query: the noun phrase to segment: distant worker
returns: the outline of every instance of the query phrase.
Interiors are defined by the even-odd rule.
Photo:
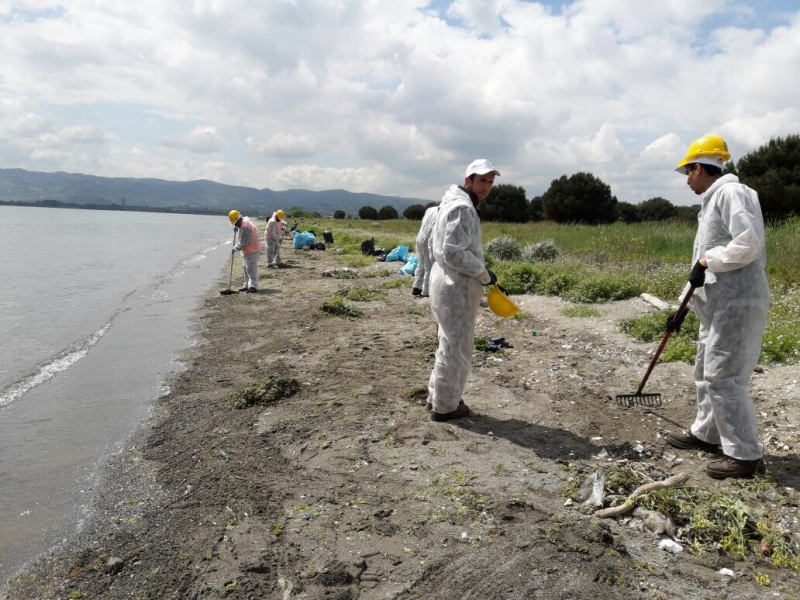
[[[243,217],[238,210],[231,210],[228,216],[234,230],[238,232],[238,242],[232,247],[232,254],[241,251],[243,256],[244,285],[238,290],[250,293],[257,293],[259,277],[258,272],[258,260],[261,248],[257,226],[247,217]]]
[[[698,411],[694,422],[687,432],[669,435],[666,442],[677,448],[716,452],[721,448],[725,458],[709,462],[705,470],[709,476],[719,479],[751,476],[763,470],[756,411],[749,390],[750,378],[759,358],[770,302],[770,294],[765,270],[766,260],[764,224],[757,193],[743,184],[732,174],[722,175],[722,167],[731,156],[725,141],[717,135],[707,135],[693,142],[675,171],[687,175],[687,184],[702,200],[694,246],[689,284],[696,288],[691,301],[700,323],[698,347],[695,364]],[[678,322],[669,319],[666,328],[673,332],[681,327],[681,317]]]
[[[265,231],[265,238],[267,250],[267,268],[271,267],[280,268],[283,264],[280,254],[280,247],[282,243],[286,224],[284,220],[286,215],[282,209],[275,211],[267,223]]]
[[[416,238],[415,246],[418,262],[412,289],[413,296],[429,297],[429,285],[433,259],[431,251],[432,234],[438,212],[439,205],[428,208],[424,214],[420,228]]]
[[[435,364],[429,380],[428,407],[432,409],[431,420],[440,421],[470,416],[471,411],[462,398],[471,364],[474,347],[475,322],[483,294],[482,287],[497,282],[494,273],[485,267],[481,235],[481,222],[476,208],[488,195],[499,172],[487,159],[477,159],[467,167],[463,186],[452,185],[442,198],[432,235],[433,264],[430,279],[431,310],[438,327],[438,347],[435,354]]]

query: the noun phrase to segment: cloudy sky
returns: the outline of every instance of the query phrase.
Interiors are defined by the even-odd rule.
[[[671,171],[692,140],[710,131],[725,136],[735,159],[772,138],[800,132],[800,3],[796,0],[575,0],[571,2],[508,0],[21,0],[0,0],[0,167],[179,180],[208,179],[224,183],[275,189],[335,189],[437,199],[449,184],[462,182],[464,166],[476,157],[487,157],[503,172],[499,182],[523,186],[529,198],[545,192],[553,178],[586,170],[608,183],[619,200],[636,203],[659,195],[678,205],[697,202],[682,177]]]

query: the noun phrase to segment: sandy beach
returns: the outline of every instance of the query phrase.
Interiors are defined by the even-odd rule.
[[[328,599],[429,598],[454,599],[593,598],[792,598],[800,594],[800,576],[757,555],[737,561],[721,551],[673,554],[658,548],[661,535],[633,529],[623,520],[599,519],[567,493],[597,469],[623,464],[656,480],[681,472],[689,473],[689,486],[731,491],[732,483],[711,480],[702,472],[709,455],[669,452],[663,435],[686,426],[694,416],[692,366],[681,363],[658,365],[647,387],[662,393],[666,404],[657,410],[616,406],[614,392],[632,392],[648,362],[653,345],[635,342],[618,331],[617,318],[654,309],[639,299],[599,305],[600,318],[566,318],[560,298],[516,297],[528,319],[501,319],[482,308],[475,335],[505,338],[512,346],[496,353],[476,351],[465,398],[475,415],[443,424],[430,421],[423,402],[436,341],[428,300],[411,297],[409,276],[400,287],[385,284],[398,279],[396,262],[343,272],[334,250],[285,252],[288,268],[262,270],[259,294],[219,295],[228,283],[228,269],[201,300],[195,319],[199,342],[184,353],[185,370],[173,377],[170,394],[156,401],[153,418],[106,467],[90,521],[81,534],[10,582],[8,599],[213,598]],[[800,413],[793,384],[796,367],[769,367],[752,380],[764,437],[774,431],[782,445],[768,444],[767,459],[777,496],[741,488],[742,496],[754,512],[798,522]],[[346,303],[364,314],[347,317],[322,310],[335,295],[357,287],[372,290],[372,300]],[[278,393],[268,402],[245,406],[248,386],[265,383]]]

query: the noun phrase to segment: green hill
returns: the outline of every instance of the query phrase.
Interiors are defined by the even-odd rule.
[[[387,205],[392,206],[401,214],[406,207],[413,204],[425,204],[432,199],[419,199],[364,193],[354,193],[343,190],[312,191],[299,189],[280,191],[222,184],[206,180],[183,182],[146,178],[111,178],[61,172],[51,173],[29,171],[22,169],[0,169],[0,202],[52,204],[56,203],[80,205],[109,206],[123,204],[128,207],[145,207],[149,209],[181,209],[225,212],[233,208],[250,213],[266,214],[279,208],[298,207],[327,217],[340,210],[356,215],[362,206],[371,206],[377,209]]]

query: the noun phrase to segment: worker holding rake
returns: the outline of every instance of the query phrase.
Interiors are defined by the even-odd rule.
[[[239,292],[257,293],[259,280],[258,269],[258,260],[261,248],[257,226],[248,217],[242,216],[238,210],[230,210],[229,219],[234,228],[238,232],[239,240],[231,249],[232,254],[241,251],[243,258],[244,282]]]
[[[707,135],[693,142],[675,170],[687,176],[687,183],[694,193],[702,197],[688,287],[695,288],[691,302],[700,322],[699,339],[695,365],[698,411],[689,432],[668,435],[667,442],[678,449],[698,449],[710,452],[722,451],[725,457],[710,462],[705,469],[708,475],[717,479],[747,477],[763,471],[756,411],[749,390],[750,377],[758,361],[770,303],[770,295],[765,271],[766,257],[764,224],[757,193],[741,183],[734,174],[722,175],[722,168],[730,156],[725,140],[715,135]],[[686,312],[668,320],[667,327],[670,331],[678,330]]]

